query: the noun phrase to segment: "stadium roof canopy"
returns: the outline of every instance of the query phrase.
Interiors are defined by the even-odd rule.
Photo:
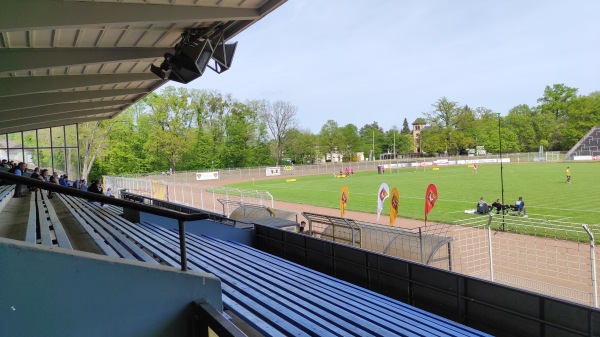
[[[247,28],[288,0],[52,0],[16,0],[0,2],[0,134],[112,118],[131,105],[166,82],[150,71],[150,64],[160,65],[166,52],[172,53],[183,32],[191,28],[208,29],[219,29],[226,41]]]

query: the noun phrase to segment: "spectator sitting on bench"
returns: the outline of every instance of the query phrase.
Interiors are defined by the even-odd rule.
[[[105,195],[109,197],[113,197],[114,199],[114,196],[110,187],[109,188],[108,187]]]
[[[501,210],[504,213],[505,210],[509,208],[509,206],[507,205],[503,205],[500,201],[500,199],[498,199],[493,203],[491,204],[492,208],[496,208],[496,214],[500,214]]]
[[[14,166],[6,172],[21,176],[26,172],[27,168],[27,164],[21,161],[18,165]],[[13,197],[15,198],[19,198],[25,196],[22,191],[23,184],[16,184]]]
[[[88,185],[86,184],[86,180],[84,179],[82,179],[80,180],[79,189],[86,191],[88,190]]]
[[[67,187],[69,186],[68,180],[68,176],[65,174],[60,176],[58,181],[59,185]]]
[[[56,172],[52,172],[54,173],[49,177],[49,181],[50,183],[59,184],[59,180],[58,175]],[[49,190],[48,189],[47,196],[49,199],[53,198],[53,192]]]
[[[487,203],[484,199],[485,198],[481,197],[477,205],[477,211],[475,211],[479,214],[484,214],[489,212],[489,207]]]
[[[519,216],[523,211],[523,217],[527,217],[525,205],[522,197],[519,197],[515,204],[514,209],[518,214]]]

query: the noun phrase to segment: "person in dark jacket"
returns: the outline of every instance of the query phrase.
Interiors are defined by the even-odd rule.
[[[101,185],[98,180],[93,180],[91,185],[88,187],[87,191],[90,192],[99,194],[103,194],[103,190]]]
[[[27,164],[23,163],[25,162],[22,162],[8,170],[8,173],[12,173],[21,176],[26,172],[27,168]],[[16,184],[15,189],[15,191],[13,197],[15,198],[19,198],[25,196],[22,192],[23,187],[22,184]]]
[[[503,214],[505,210],[509,208],[509,206],[507,205],[503,205],[500,201],[500,199],[498,199],[493,203],[491,204],[492,208],[496,208],[496,214],[500,214],[500,212],[503,212]]]

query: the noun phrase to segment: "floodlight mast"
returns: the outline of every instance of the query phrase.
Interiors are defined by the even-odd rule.
[[[498,125],[499,145],[499,149],[500,169],[501,187],[502,209],[502,231],[506,230],[505,229],[504,205],[504,194],[503,173],[503,168],[502,151],[501,130],[501,124],[500,113],[497,113],[498,119]]]

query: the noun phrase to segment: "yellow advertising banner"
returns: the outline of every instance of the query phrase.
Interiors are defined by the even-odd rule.
[[[161,200],[168,200],[167,197],[167,190],[164,182],[155,180],[153,180],[152,183],[152,198],[158,199]]]
[[[343,219],[345,211],[349,196],[348,187],[345,185],[343,185],[341,191],[340,202],[340,206],[341,216]]]
[[[390,225],[392,226],[394,223],[398,215],[398,209],[400,202],[400,198],[398,190],[394,187],[391,192],[390,207]]]

